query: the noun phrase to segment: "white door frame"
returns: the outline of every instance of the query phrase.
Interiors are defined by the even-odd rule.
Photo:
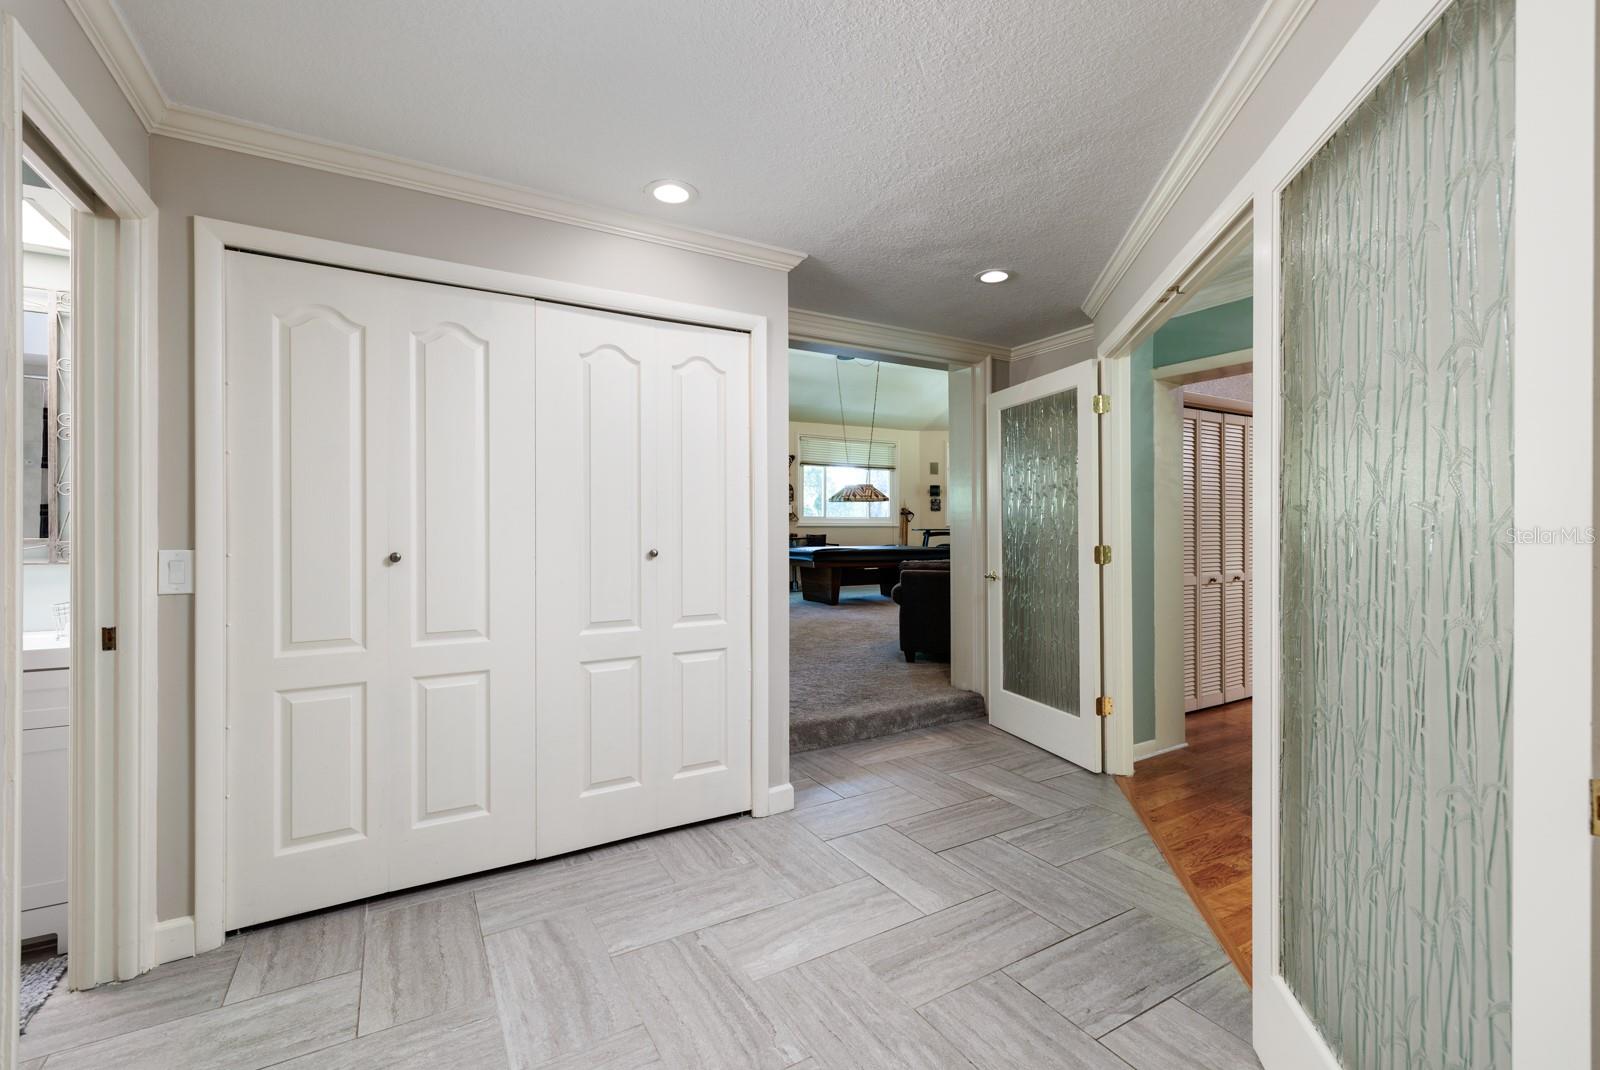
[[[987,696],[987,598],[982,573],[987,559],[985,509],[987,399],[993,382],[994,354],[981,355],[987,348],[939,336],[792,310],[790,339],[804,348],[818,347],[878,359],[906,358],[907,364],[941,366],[950,373],[949,406],[950,471],[946,473],[945,513],[951,532],[951,584],[952,598],[950,675],[952,686]],[[963,486],[954,480],[958,458],[970,477]]]
[[[197,216],[194,220],[194,361],[196,592],[195,622],[194,915],[195,951],[211,950],[223,942],[226,875],[226,645],[227,589],[224,254],[229,248],[296,258],[334,266],[745,332],[751,335],[751,417],[752,655],[751,662],[752,812],[760,817],[792,806],[788,785],[770,783],[770,757],[776,748],[787,754],[787,739],[772,734],[768,696],[773,518],[769,504],[768,317],[411,255]]]
[[[73,549],[70,574],[73,606],[69,877],[69,910],[73,947],[67,980],[74,989],[135,976],[156,963],[156,424],[156,292],[157,208],[149,195],[14,17],[3,18],[4,182],[0,194],[6,233],[17,234],[22,119],[27,119],[113,216],[80,228],[73,251],[78,378]],[[6,524],[0,544],[6,547],[3,621],[0,625],[0,669],[7,681],[4,714],[6,795],[0,841],[8,859],[16,859],[18,808],[20,565],[13,524]],[[1,924],[0,1053],[13,1056],[15,1039],[18,873],[6,866],[8,909]],[[15,310],[9,305],[4,361],[9,431],[2,454],[5,515],[15,517],[19,414],[20,338]],[[7,260],[10,284],[20,280],[20,245],[11,247]],[[117,652],[101,652],[100,627],[116,627]]]
[[[1130,314],[1109,333],[1099,347],[1103,391],[1112,397],[1110,412],[1102,417],[1102,540],[1113,547],[1112,565],[1101,570],[1104,606],[1103,645],[1105,692],[1113,697],[1115,705],[1106,727],[1105,773],[1132,776],[1136,761],[1185,745],[1182,736],[1163,728],[1162,712],[1169,697],[1171,657],[1182,657],[1175,644],[1158,628],[1156,638],[1156,738],[1135,744],[1133,631],[1136,617],[1133,601],[1131,548],[1132,534],[1132,353],[1168,320],[1181,313],[1183,302],[1172,299],[1199,290],[1239,252],[1252,221],[1248,196],[1237,191],[1158,278],[1176,280],[1153,286]],[[1163,403],[1163,380],[1251,360],[1247,352],[1199,359],[1158,371],[1152,397],[1158,423]],[[1155,561],[1162,569],[1162,508],[1157,497]],[[1162,471],[1161,439],[1154,444],[1157,477]],[[1161,588],[1156,586],[1157,606],[1161,605]],[[1166,610],[1157,609],[1158,623]]]
[[[1181,679],[1183,669],[1181,593],[1175,580],[1180,574],[1184,535],[1182,531],[1182,455],[1179,435],[1184,405],[1183,387],[1206,379],[1249,371],[1253,357],[1251,348],[1195,359],[1153,369],[1152,411],[1154,492],[1153,525],[1153,606],[1154,738],[1132,745],[1134,762],[1186,747],[1185,713]],[[1124,726],[1131,733],[1131,721]]]
[[[1514,746],[1512,752],[1512,1046],[1516,1066],[1588,1066],[1593,1040],[1596,847],[1588,827],[1588,780],[1594,773],[1594,549],[1582,536],[1595,525],[1593,431],[1596,265],[1596,12],[1589,0],[1518,4],[1515,77],[1517,198],[1514,313],[1517,352],[1537,357],[1517,361],[1514,422],[1515,516],[1519,526],[1579,532],[1578,540],[1557,546],[1520,543],[1514,552]],[[1184,280],[1245,213],[1254,208],[1255,428],[1258,463],[1255,469],[1255,684],[1253,744],[1254,946],[1261,957],[1278,947],[1278,749],[1280,740],[1277,523],[1281,345],[1277,248],[1281,190],[1449,4],[1449,0],[1381,0],[1255,164],[1120,324],[1104,334],[1101,355],[1125,358],[1157,322],[1163,295]],[[1268,1069],[1339,1066],[1269,959],[1258,958],[1254,975],[1255,1047]],[[1128,513],[1115,516],[1125,546]]]

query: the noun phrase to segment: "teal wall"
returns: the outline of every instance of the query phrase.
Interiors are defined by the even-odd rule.
[[[1134,732],[1136,743],[1155,739],[1154,676],[1154,469],[1153,442],[1154,370],[1188,361],[1252,348],[1253,302],[1249,298],[1171,319],[1132,354],[1130,411],[1131,415],[1132,539],[1131,543],[1133,612]]]
[[[1173,318],[1153,335],[1154,350],[1152,366],[1158,368],[1197,359],[1252,348],[1253,304],[1250,297],[1237,301]]]

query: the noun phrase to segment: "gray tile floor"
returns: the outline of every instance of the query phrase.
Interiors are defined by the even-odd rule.
[[[221,949],[91,993],[56,993],[20,1041],[26,1070],[88,1068],[474,1068],[813,1070],[1118,1068],[1140,1070],[1226,1070],[1259,1066],[1249,1049],[1249,993],[1114,786],[979,722],[965,722],[794,757],[797,811],[770,819],[731,818],[341,909],[235,936]]]

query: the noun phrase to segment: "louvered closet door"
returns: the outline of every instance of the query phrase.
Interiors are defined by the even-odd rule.
[[[1200,578],[1199,574],[1196,537],[1198,512],[1197,469],[1198,428],[1201,421],[1200,413],[1185,408],[1182,419],[1181,449],[1182,475],[1182,604],[1183,687],[1184,707],[1186,712],[1199,708],[1199,668],[1198,655],[1199,633],[1198,615]]]
[[[228,834],[226,927],[235,928],[533,856],[533,807],[531,481],[515,460],[531,450],[533,302],[230,251],[227,262],[228,590]]]
[[[1250,417],[1186,408],[1183,412],[1182,456],[1183,470],[1183,589],[1184,700],[1186,712],[1246,697],[1251,694],[1251,638]]]
[[[750,808],[749,336],[543,303],[538,308],[538,398],[536,465],[541,504],[537,541],[539,853],[545,856]]]
[[[1221,428],[1222,640],[1221,658],[1223,701],[1229,702],[1248,697],[1252,691],[1250,652],[1251,635],[1250,526],[1250,479],[1249,448],[1251,433],[1249,417],[1224,413]]]

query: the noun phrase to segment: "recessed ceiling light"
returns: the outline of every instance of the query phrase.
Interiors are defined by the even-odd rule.
[[[1002,269],[992,268],[978,273],[976,277],[978,281],[987,284],[998,284],[1007,281],[1011,276],[1010,272]]]
[[[682,204],[694,199],[697,194],[694,188],[686,183],[677,180],[663,179],[650,183],[645,190],[657,200],[665,204],[676,205]]]

